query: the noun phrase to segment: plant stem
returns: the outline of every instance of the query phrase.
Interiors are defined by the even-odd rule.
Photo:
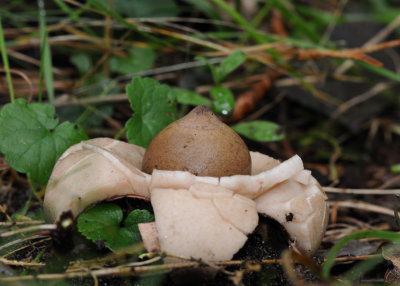
[[[41,48],[44,50],[42,54],[43,54],[43,69],[45,81],[46,88],[48,97],[51,104],[54,104],[54,85],[52,71],[52,63],[50,46],[48,41],[43,41],[47,34],[46,27],[46,13],[43,0],[38,0],[39,12],[39,28],[40,36],[44,44]]]
[[[4,67],[6,74],[7,81],[9,89],[10,99],[11,103],[13,103],[15,98],[14,95],[14,93],[12,81],[10,69],[8,60],[6,48],[4,36],[2,25],[2,20],[0,16],[0,48],[2,55]]]

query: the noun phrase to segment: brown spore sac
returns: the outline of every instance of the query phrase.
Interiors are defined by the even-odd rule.
[[[170,170],[187,171],[199,176],[206,176],[219,177],[235,175],[249,175],[251,171],[251,160],[248,148],[244,142],[236,132],[224,123],[206,106],[198,106],[184,117],[170,124],[164,129],[152,140],[147,149],[143,159],[142,170],[147,173],[151,174],[154,169],[165,170]]]

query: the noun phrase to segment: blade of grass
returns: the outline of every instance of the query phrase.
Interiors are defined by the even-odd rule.
[[[175,38],[180,39],[178,36],[182,34],[170,32],[162,29],[158,30],[155,28],[148,27],[144,25],[140,24],[140,21],[134,20],[129,21],[125,19],[113,10],[107,8],[101,1],[97,0],[88,0],[87,5],[83,6],[79,2],[72,0],[63,0],[69,3],[87,10],[104,16],[108,16],[122,24],[146,38],[150,40],[155,49],[157,45],[160,47],[171,46],[173,39],[167,39],[157,36],[152,35],[152,32],[157,33],[164,31],[169,36],[175,36]],[[175,49],[181,49],[180,46],[175,45]],[[193,37],[189,37],[190,39],[194,39]],[[182,39],[186,41],[186,38]]]
[[[40,37],[44,46],[42,45],[41,49],[44,50],[43,55],[43,70],[46,88],[49,100],[51,104],[54,104],[54,85],[52,71],[52,65],[50,45],[49,45],[48,41],[43,41],[43,38],[47,38],[46,33],[47,35],[46,26],[46,14],[43,0],[38,0],[39,12],[39,29]]]
[[[345,281],[346,282],[354,282],[359,279],[369,271],[373,269],[376,265],[384,261],[383,257],[379,255],[368,259],[361,262],[357,264],[348,271],[341,279]]]
[[[285,4],[286,1],[276,0],[271,0],[267,3],[269,3],[274,6],[274,7],[280,11],[284,18],[291,22],[296,29],[298,31],[311,40],[312,42],[317,43],[320,41],[320,37],[318,35],[305,20],[302,19],[295,11],[291,11]]]
[[[127,131],[126,127],[123,128],[116,134],[114,138],[115,140],[119,140],[122,136],[124,136]]]
[[[358,65],[359,65],[377,74],[393,80],[400,81],[400,75],[397,74],[385,68],[375,66],[371,64],[361,61],[356,61]]]
[[[270,11],[272,7],[271,5],[267,4],[265,4],[251,22],[250,24],[254,29],[258,27],[261,23],[263,19],[267,16]],[[246,42],[249,36],[248,32],[247,34],[242,34],[244,35],[240,36],[239,41],[242,43]]]
[[[234,21],[238,23],[249,35],[251,37],[257,42],[261,44],[262,43],[266,43],[267,41],[265,36],[261,36],[253,27],[253,26],[246,21],[241,15],[226,3],[225,1],[221,0],[212,0],[214,3],[218,5],[221,9],[232,17]]]
[[[316,9],[307,5],[297,4],[296,5],[296,9],[303,17],[304,18],[311,19],[308,21],[311,21],[322,28],[327,25],[328,25],[333,22],[343,23],[344,22],[344,18],[341,14],[337,15],[336,16],[334,12],[327,10],[325,11],[321,9]]]
[[[73,10],[68,6],[61,0],[54,0],[55,3],[60,7],[62,11],[68,15],[68,17],[74,21],[79,24],[83,24],[82,23],[79,17],[84,11],[85,13],[85,9],[81,8],[80,8],[75,11]],[[82,28],[87,34],[94,36],[96,36],[96,33],[89,27],[85,25],[83,25]]]
[[[45,49],[42,49],[41,52],[40,62],[39,77],[39,83],[38,98],[38,102],[42,102],[43,81],[44,64],[44,60],[45,56],[44,55]],[[43,38],[42,40],[41,47],[44,47],[47,40],[47,33],[45,33]]]
[[[3,63],[6,74],[7,81],[9,89],[10,101],[13,102],[14,102],[14,93],[11,75],[8,59],[7,54],[4,36],[2,25],[2,19],[0,16],[0,48],[2,55]]]
[[[268,15],[272,8],[272,6],[268,3],[266,3],[259,11],[258,13],[251,22],[250,25],[255,28],[259,26],[267,15]]]
[[[183,0],[183,2],[185,2],[191,5],[193,5],[196,10],[196,11],[200,11],[202,12],[210,18],[213,19],[219,19],[221,18],[217,9],[214,8],[212,4],[208,1],[188,0]]]
[[[134,24],[128,21],[121,16],[116,12],[113,10],[107,8],[101,1],[97,0],[88,0],[88,4],[98,10],[94,12],[99,12],[103,14],[104,16],[108,16],[116,20],[122,24],[123,24],[129,28],[152,40],[157,43],[163,43],[163,41],[154,36],[151,35],[147,33],[142,32],[138,27]],[[81,8],[85,8],[87,7],[83,7]]]
[[[168,30],[163,29],[154,27],[148,27],[143,25],[139,25],[139,22],[132,23],[128,21],[114,11],[109,9],[98,0],[89,0],[90,4],[98,10],[94,12],[98,12],[104,15],[107,15],[123,24],[129,28],[137,32],[156,43],[163,45],[167,42],[165,41],[152,35],[141,30],[142,29],[174,38],[208,47],[217,50],[226,52],[230,52],[230,49],[223,46],[219,44],[207,41],[201,40],[192,36],[179,33]]]
[[[327,256],[326,261],[322,267],[322,276],[325,280],[329,278],[330,271],[333,266],[335,262],[335,259],[341,248],[351,241],[356,239],[367,238],[377,238],[393,242],[400,242],[400,234],[396,232],[391,231],[379,230],[362,230],[364,231],[359,231],[351,234],[343,238],[336,243],[329,252]]]

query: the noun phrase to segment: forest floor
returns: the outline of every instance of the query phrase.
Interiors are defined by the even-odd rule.
[[[242,285],[369,284],[400,283],[400,222],[398,211],[400,204],[400,52],[399,47],[400,6],[391,0],[361,4],[356,1],[332,1],[322,4],[317,1],[286,1],[286,6],[274,1],[256,11],[244,9],[239,16],[220,0],[210,1],[211,6],[195,4],[190,1],[176,1],[183,5],[179,10],[175,1],[165,1],[173,11],[164,18],[152,18],[157,9],[137,14],[122,8],[126,1],[89,1],[87,6],[71,1],[39,1],[39,9],[21,0],[17,2],[28,7],[0,3],[2,27],[0,35],[5,41],[0,44],[3,60],[0,78],[0,109],[10,103],[14,97],[53,105],[61,121],[70,121],[81,125],[89,138],[110,137],[128,141],[125,124],[133,115],[124,87],[135,77],[149,77],[175,88],[186,89],[216,104],[217,100],[209,92],[217,85],[231,90],[236,105],[232,117],[223,119],[230,124],[263,120],[277,124],[276,136],[285,133],[284,139],[243,137],[250,150],[260,152],[282,160],[298,154],[326,193],[330,217],[328,227],[320,247],[311,259],[290,248],[288,234],[277,222],[261,215],[258,227],[232,261],[222,261],[211,265],[193,259],[174,264],[162,263],[165,258],[161,253],[149,255],[113,252],[101,243],[94,244],[82,235],[74,224],[65,230],[59,225],[45,223],[42,207],[46,184],[32,182],[24,172],[19,172],[6,159],[4,138],[0,140],[0,200],[0,285],[147,285]],[[223,80],[216,80],[209,65],[217,65],[236,50],[242,50],[247,57],[236,69],[228,71]],[[151,205],[129,198],[124,198],[114,202],[126,212],[138,205],[151,211]],[[348,241],[333,258],[328,254],[338,242],[347,237]],[[182,115],[197,104],[185,104],[180,101],[178,110]],[[335,264],[327,275],[323,273],[327,260]],[[221,100],[225,103],[230,101],[229,93]],[[138,18],[136,22],[124,21],[130,17]],[[121,4],[113,10],[112,2]],[[350,237],[359,231],[364,235]],[[4,54],[10,62],[5,65]],[[203,55],[207,60],[194,57]]]

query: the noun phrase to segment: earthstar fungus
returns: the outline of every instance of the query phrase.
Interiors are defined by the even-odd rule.
[[[154,210],[155,224],[161,250],[181,257],[202,259],[206,261],[229,260],[245,244],[248,234],[252,233],[258,224],[258,214],[269,216],[279,222],[286,230],[297,248],[306,255],[311,255],[317,250],[324,234],[328,220],[328,210],[326,202],[326,196],[310,171],[304,169],[301,158],[296,155],[282,162],[260,153],[248,151],[244,144],[245,151],[234,149],[242,145],[240,137],[228,127],[226,137],[231,137],[238,141],[230,145],[215,139],[207,140],[207,133],[213,136],[225,128],[219,120],[204,107],[198,107],[185,117],[170,125],[152,140],[159,139],[176,127],[183,128],[185,135],[174,134],[168,143],[150,143],[148,152],[142,147],[107,138],[100,138],[83,141],[69,148],[56,163],[45,194],[44,205],[46,219],[51,222],[56,221],[64,211],[71,210],[75,217],[87,208],[103,200],[126,196],[150,200]],[[210,153],[213,147],[207,146],[188,161],[180,160],[176,165],[171,165],[166,154],[173,146],[182,146],[173,151],[173,159],[191,149],[197,138],[201,138],[201,147],[211,140],[223,145],[217,153]],[[214,158],[227,147],[228,151],[221,161],[228,161],[230,165],[242,164],[240,168],[227,168],[204,164]],[[244,163],[234,163],[235,158],[228,158],[230,153],[241,153],[240,158]],[[197,114],[206,118],[206,123],[202,123],[192,117]],[[161,158],[149,158],[148,153],[152,153]],[[195,136],[187,130],[192,125]],[[199,163],[191,164],[199,159],[204,159]],[[165,170],[154,168],[162,165]],[[218,170],[217,174],[207,171]]]

